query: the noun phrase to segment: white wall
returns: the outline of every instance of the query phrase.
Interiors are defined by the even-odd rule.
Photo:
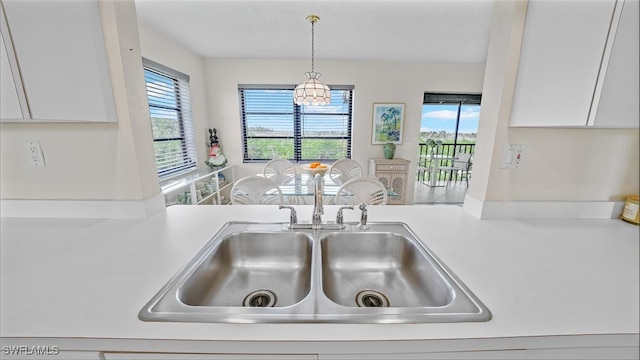
[[[159,188],[155,168],[147,103],[140,57],[137,23],[133,1],[101,2],[101,12],[118,119],[118,123],[28,123],[0,123],[0,199],[111,200],[146,200],[158,194]],[[25,141],[41,141],[47,167],[36,167],[28,164],[24,145]]]
[[[534,201],[560,200],[565,201],[608,201],[623,200],[627,195],[638,194],[639,186],[639,141],[638,130],[558,129],[530,129],[510,128],[508,142],[516,144],[527,144],[526,156],[520,168],[513,170],[500,169],[493,165],[491,180],[487,189],[486,200],[513,201],[529,200]]]
[[[374,102],[406,103],[402,145],[397,146],[396,157],[411,159],[411,174],[415,173],[422,108],[423,93],[432,91],[443,92],[481,93],[484,69],[484,64],[429,64],[341,61],[321,61],[316,63],[316,69],[322,73],[322,79],[326,84],[347,85],[354,85],[354,100],[352,158],[360,163],[367,172],[368,159],[372,157],[383,157],[381,145],[371,145],[372,106]],[[309,71],[309,61],[247,60],[229,60],[207,59],[205,63],[205,69],[211,125],[219,130],[221,145],[229,161],[233,164],[243,166],[236,171],[238,176],[252,175],[261,171],[263,164],[242,164],[242,142],[240,112],[238,93],[238,84],[296,84],[304,79],[304,72]],[[412,199],[413,183],[409,181],[410,188],[408,199]]]

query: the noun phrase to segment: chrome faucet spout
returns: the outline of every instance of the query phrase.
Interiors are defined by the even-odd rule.
[[[319,174],[315,174],[313,179],[315,187],[314,192],[314,207],[312,215],[312,225],[316,225],[319,226],[322,222],[322,215],[324,214],[323,205],[323,177]]]

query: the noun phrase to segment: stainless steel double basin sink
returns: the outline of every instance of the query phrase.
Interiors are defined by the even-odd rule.
[[[184,268],[177,273],[139,312],[139,318],[146,321],[250,323],[307,322],[376,323],[420,323],[488,321],[492,314],[475,296],[415,235],[404,223],[371,223],[368,229],[362,230],[356,225],[347,224],[343,230],[288,230],[287,224],[231,222],[224,225]]]

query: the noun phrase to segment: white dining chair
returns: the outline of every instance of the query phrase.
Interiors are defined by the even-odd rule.
[[[358,205],[362,204],[369,205],[386,205],[388,200],[387,188],[377,179],[372,177],[360,177],[349,180],[340,186],[336,194],[335,203],[338,205]]]
[[[262,176],[247,176],[236,181],[231,190],[231,203],[234,205],[279,205],[283,203],[283,195],[281,190],[276,182]]]
[[[459,153],[453,158],[451,166],[443,166],[439,167],[439,171],[445,171],[445,178],[447,173],[449,174],[447,181],[448,185],[454,176],[457,180],[460,173],[460,178],[465,177],[467,188],[468,184],[469,173],[471,165],[471,154],[467,153]]]
[[[273,159],[266,163],[263,169],[263,175],[267,178],[271,179],[279,185],[283,185],[288,183],[293,180],[296,174],[295,166],[289,160],[281,158]]]
[[[329,172],[329,177],[336,185],[341,185],[354,178],[363,177],[363,169],[357,161],[350,159],[341,159],[334,162],[331,166]]]
[[[419,186],[429,182],[431,178],[433,171],[431,156],[426,154],[424,155],[419,155],[417,162],[416,171],[416,180],[419,184]]]

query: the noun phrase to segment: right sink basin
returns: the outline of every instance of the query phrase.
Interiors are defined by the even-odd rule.
[[[360,233],[333,233],[321,239],[322,259],[322,284],[324,292],[332,301],[343,306],[354,307],[440,307],[450,304],[454,298],[454,292],[452,286],[437,269],[437,266],[414,241],[397,233],[364,232]]]
[[[319,277],[325,301],[318,301],[319,318],[328,318],[334,321],[349,321],[367,323],[459,322],[476,321],[487,321],[491,319],[490,311],[457,277],[453,272],[422,243],[409,227],[402,223],[372,223],[368,229],[361,230],[354,226],[348,231],[340,231],[321,234],[319,238],[320,256]]]

